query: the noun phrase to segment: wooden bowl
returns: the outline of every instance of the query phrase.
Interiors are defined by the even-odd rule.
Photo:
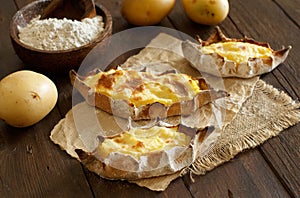
[[[103,17],[104,25],[104,30],[99,37],[90,43],[79,47],[66,50],[42,50],[31,47],[24,44],[20,41],[18,36],[19,32],[17,26],[24,27],[30,22],[31,18],[32,19],[43,13],[43,11],[52,0],[40,0],[31,3],[27,5],[18,11],[13,17],[10,23],[10,35],[13,46],[16,53],[20,58],[26,65],[30,69],[43,72],[58,73],[67,72],[71,69],[77,69],[80,65],[83,60],[90,51],[98,44],[104,39],[108,37],[112,34],[112,17],[108,10],[100,4],[96,2],[95,3],[97,15],[101,15]]]

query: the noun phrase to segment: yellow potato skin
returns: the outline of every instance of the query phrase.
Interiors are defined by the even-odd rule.
[[[200,24],[207,25],[216,25],[222,22],[227,17],[229,10],[229,5],[228,0],[181,0],[184,10],[187,16],[193,21]]]
[[[0,118],[4,120],[8,124],[15,127],[26,127],[34,124],[38,122],[42,119],[52,110],[55,105],[57,101],[58,96],[57,89],[54,83],[47,77],[41,74],[32,71],[26,70],[21,70],[23,71],[18,71],[7,76],[0,81]]]
[[[175,4],[176,0],[123,0],[121,6],[121,13],[124,18],[130,23],[134,25],[140,26],[153,25],[157,24],[170,13],[173,8]]]

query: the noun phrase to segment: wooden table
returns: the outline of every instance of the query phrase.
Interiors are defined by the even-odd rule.
[[[17,129],[0,122],[0,197],[142,197],[260,197],[300,197],[300,123],[286,130],[276,137],[269,140],[257,148],[245,151],[230,161],[203,176],[196,176],[193,184],[188,175],[176,180],[163,192],[154,192],[127,182],[105,180],[90,172],[77,161],[62,151],[49,140],[50,131],[60,119],[64,117],[67,112],[71,107],[72,87],[67,76],[58,76],[53,78],[59,90],[59,99],[57,105],[49,115],[37,124],[31,127],[21,129]],[[244,35],[263,41],[268,41],[273,49],[279,49],[283,45],[292,45],[293,47],[286,61],[271,73],[262,76],[263,80],[277,88],[284,91],[297,100],[300,96],[300,30],[300,0],[253,0],[249,1],[235,0],[230,0],[230,12],[228,17],[220,26],[227,36],[240,38]],[[32,0],[1,0],[0,13],[0,79],[17,70],[24,69],[24,65],[14,52],[9,37],[9,23],[11,18],[16,11]],[[209,34],[213,32],[213,27],[199,25],[192,22],[184,15],[181,3],[177,1],[175,8],[159,25],[179,30],[194,37],[198,35],[202,38],[207,38]],[[113,32],[115,33],[132,27],[120,16],[120,0],[103,0],[102,3],[109,9],[113,16]]]

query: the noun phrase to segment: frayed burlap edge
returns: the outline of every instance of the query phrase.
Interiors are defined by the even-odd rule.
[[[255,130],[250,133],[245,134],[241,132],[240,134],[236,134],[235,138],[232,138],[228,140],[219,142],[205,155],[200,158],[200,156],[188,169],[188,171],[183,172],[183,174],[189,172],[192,180],[193,180],[193,175],[203,175],[207,172],[228,161],[235,157],[239,153],[246,149],[252,148],[257,146],[263,143],[270,138],[276,136],[283,130],[289,127],[294,125],[300,121],[300,103],[295,102],[288,95],[283,92],[278,91],[277,89],[261,80],[260,79],[257,83],[254,91],[258,92],[262,92],[282,108],[282,113],[278,115],[268,123],[264,126]],[[228,130],[228,127],[226,127],[223,133],[226,134]],[[251,96],[250,98],[247,100],[251,100]]]

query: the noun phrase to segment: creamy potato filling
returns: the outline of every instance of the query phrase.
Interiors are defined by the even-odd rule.
[[[189,146],[190,142],[190,137],[181,132],[177,132],[177,127],[172,127],[170,128],[155,126],[148,129],[140,129],[142,128],[131,129],[116,136],[112,138],[106,138],[98,148],[100,153],[103,153],[107,155],[112,152],[116,152],[124,154],[128,154],[136,158],[148,154],[152,152],[156,152],[164,150],[168,150],[177,146]]]
[[[247,62],[249,58],[267,58],[271,56],[272,54],[272,50],[266,47],[261,46],[254,44],[243,42],[220,42],[218,43],[214,43],[210,45],[202,47],[201,49],[201,53],[203,54],[207,54],[216,53],[221,56],[225,58],[227,60],[235,62],[239,64],[245,62]]]
[[[86,84],[97,92],[115,99],[120,99],[127,100],[134,104],[137,107],[158,102],[168,106],[176,102],[184,101],[193,99],[201,90],[200,87],[199,82],[186,74],[177,74],[171,73],[158,76],[148,72],[140,72],[132,70],[123,70],[119,69],[115,70],[113,69],[106,72],[102,72],[95,75],[87,77],[84,81]]]

